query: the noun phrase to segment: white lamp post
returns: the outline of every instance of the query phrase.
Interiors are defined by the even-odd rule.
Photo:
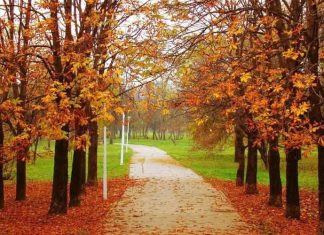
[[[124,139],[125,125],[125,113],[123,113],[122,116],[122,128],[121,143],[121,152],[120,161],[120,165],[123,165],[124,163],[124,141],[125,137]]]
[[[106,132],[106,126],[104,126],[103,141],[104,141],[103,145],[104,150],[103,159],[103,200],[107,200],[108,191],[107,178],[107,146],[107,142],[106,137],[107,139]]]
[[[129,134],[130,120],[130,118],[132,117],[128,116],[127,130],[126,143],[126,152],[128,152],[129,138]]]

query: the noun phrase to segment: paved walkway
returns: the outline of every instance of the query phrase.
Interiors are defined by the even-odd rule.
[[[163,151],[157,148],[138,145],[130,145],[136,154],[132,157],[130,169],[130,177],[136,179],[143,180],[143,184],[139,184],[134,187],[128,188],[123,196],[111,213],[107,222],[107,234],[203,234],[247,234],[246,225],[241,221],[239,216],[230,204],[224,194],[214,188],[191,170],[180,165]]]

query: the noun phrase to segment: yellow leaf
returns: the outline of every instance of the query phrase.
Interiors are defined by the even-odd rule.
[[[297,60],[299,56],[303,56],[303,53],[302,52],[298,52],[294,51],[294,49],[293,48],[289,48],[288,50],[282,53],[283,57],[285,57],[287,59]]]
[[[218,93],[220,92],[214,92],[213,95],[216,99],[220,98],[222,96]]]
[[[245,73],[240,77],[240,81],[244,83],[248,82],[250,80],[251,76],[251,74],[249,73]]]
[[[170,110],[166,109],[163,109],[161,113],[162,113],[163,116],[165,116],[169,114],[170,114]]]
[[[116,107],[114,110],[116,113],[121,114],[125,111],[120,107]]]
[[[309,109],[310,108],[310,104],[307,102],[302,102],[298,107],[294,105],[291,108],[291,112],[297,115],[298,116],[305,114]]]

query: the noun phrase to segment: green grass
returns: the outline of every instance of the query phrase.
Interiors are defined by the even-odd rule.
[[[223,150],[219,149],[211,152],[200,150],[193,150],[193,144],[191,140],[187,139],[176,141],[176,144],[169,140],[161,141],[142,139],[131,139],[130,143],[135,144],[139,144],[158,147],[166,152],[185,166],[192,169],[199,174],[205,177],[215,178],[227,180],[235,180],[236,174],[237,164],[233,162],[234,156],[234,148],[230,145],[225,146]],[[38,150],[41,156],[37,158],[35,164],[29,163],[27,166],[27,180],[47,181],[52,180],[53,172],[53,150],[50,152],[47,151],[47,141],[41,141]],[[125,157],[125,164],[122,166],[119,165],[120,145],[108,145],[108,178],[122,177],[128,175],[129,167],[129,158],[132,153],[130,148]],[[317,161],[315,157],[302,158],[299,164],[299,178],[300,186],[304,188],[317,189]],[[262,184],[269,184],[269,180],[268,173],[260,159],[258,165],[258,182]],[[103,146],[100,144],[98,152],[98,178],[102,177],[103,164],[102,166]],[[285,183],[285,161],[284,154],[281,152],[281,175],[283,183]],[[69,175],[71,171],[72,157],[72,151],[69,152]],[[54,143],[51,143],[51,150],[54,146]],[[118,142],[119,140],[114,141]]]
[[[223,150],[221,149],[210,152],[199,150],[193,150],[193,145],[191,140],[187,139],[177,141],[176,145],[170,140],[161,141],[142,139],[130,140],[130,143],[139,144],[157,147],[167,152],[171,156],[185,166],[192,169],[199,174],[205,177],[222,179],[225,180],[235,180],[236,176],[237,165],[234,161],[234,147],[230,145],[225,146]],[[313,156],[299,160],[299,179],[300,187],[317,190],[317,159]],[[258,182],[262,184],[269,184],[268,172],[259,157],[258,164]],[[285,156],[281,151],[281,176],[283,184],[285,184]]]
[[[47,141],[41,141],[38,147],[38,153],[41,155],[36,159],[35,164],[31,163],[28,163],[27,168],[27,180],[40,181],[48,181],[52,180],[53,174],[53,165],[54,161],[53,154],[54,142],[51,143],[51,149],[49,152],[47,149]],[[129,149],[127,154],[125,154],[124,165],[120,167],[120,145],[112,145],[108,144],[107,147],[107,152],[108,164],[107,162],[108,170],[108,178],[115,178],[127,176],[129,171],[129,161],[132,151]],[[102,178],[103,168],[103,145],[99,145],[98,152],[98,178]],[[69,151],[69,176],[71,171],[73,151]]]

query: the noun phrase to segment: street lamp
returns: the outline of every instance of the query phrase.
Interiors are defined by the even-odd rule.
[[[125,125],[125,113],[123,113],[122,116],[122,128],[121,143],[121,152],[120,161],[120,165],[123,165],[124,163],[124,141],[125,137],[124,139]]]
[[[130,121],[131,117],[129,115],[128,117],[127,129],[126,144],[126,152],[128,152],[129,138],[129,133]]]
[[[103,135],[103,145],[104,150],[103,159],[103,200],[107,200],[108,191],[107,178],[107,142],[106,137],[107,139],[106,132],[106,126],[104,126]]]

